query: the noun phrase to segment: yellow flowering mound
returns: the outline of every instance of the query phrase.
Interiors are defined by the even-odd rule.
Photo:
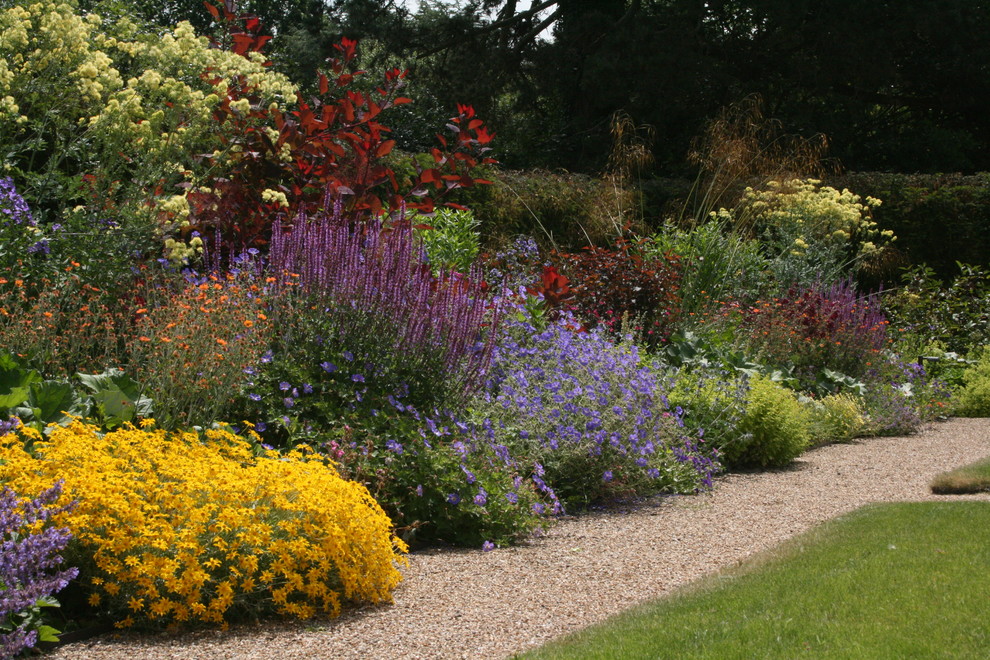
[[[118,628],[141,622],[177,623],[198,621],[224,624],[232,618],[278,613],[303,618],[338,615],[344,602],[388,602],[401,576],[395,564],[404,562],[405,545],[392,535],[390,520],[361,484],[345,481],[318,456],[301,454],[254,456],[247,440],[224,430],[168,434],[160,430],[127,428],[101,435],[96,428],[76,420],[68,427],[55,429],[48,439],[26,428],[0,437],[0,481],[25,496],[35,496],[57,479],[64,479],[63,500],[78,500],[77,507],[57,520],[71,529],[75,540],[65,555],[69,563],[81,567],[80,579],[95,610],[116,618]]]

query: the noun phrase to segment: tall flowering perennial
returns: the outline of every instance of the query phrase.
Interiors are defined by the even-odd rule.
[[[656,372],[640,364],[640,355],[635,343],[612,343],[603,330],[575,331],[577,323],[566,314],[542,331],[532,326],[521,307],[507,324],[498,348],[489,388],[474,407],[489,417],[483,427],[534,460],[534,480],[555,490],[561,500],[581,504],[618,496],[670,490],[685,492],[708,486],[718,465],[698,447],[704,439],[688,439],[682,432],[679,410],[669,410]]]
[[[772,366],[793,365],[803,385],[812,387],[821,370],[827,368],[852,377],[860,377],[884,359],[881,354],[888,345],[887,324],[876,295],[860,296],[849,280],[827,286],[819,284],[806,288],[793,286],[781,297],[758,302],[748,309],[744,324],[746,340],[759,356]]]
[[[79,573],[77,568],[60,569],[63,560],[61,555],[72,535],[66,527],[56,527],[49,524],[55,516],[67,512],[71,507],[56,505],[62,494],[62,483],[58,482],[54,486],[43,490],[34,499],[24,500],[8,487],[4,486],[0,493],[0,657],[9,658],[26,649],[33,648],[38,640],[37,622],[32,622],[25,613],[35,607],[39,600],[44,599],[61,590]]]
[[[444,272],[435,277],[426,263],[425,251],[402,213],[387,225],[377,218],[360,225],[349,222],[338,201],[331,212],[308,218],[300,213],[290,228],[277,221],[273,231],[270,252],[270,270],[284,289],[296,288],[339,313],[358,309],[357,317],[385,319],[389,328],[390,349],[403,356],[404,362],[442,370],[454,389],[469,391],[478,387],[490,361],[499,314],[477,265],[466,274]],[[375,355],[358,356],[375,362]],[[351,328],[341,327],[340,333],[347,333]]]
[[[38,493],[57,476],[64,476],[64,497],[79,500],[76,509],[52,516],[55,523],[70,528],[74,538],[65,554],[81,567],[80,578],[95,611],[114,619],[120,628],[140,621],[165,624],[190,622],[225,623],[232,618],[276,613],[301,618],[338,615],[344,602],[387,602],[401,577],[395,565],[403,560],[404,545],[392,536],[390,522],[362,485],[345,481],[320,457],[300,451],[284,456],[268,453],[256,458],[249,441],[223,430],[169,434],[159,430],[126,428],[101,435],[96,428],[78,421],[54,430],[47,441],[28,429],[0,438],[0,479],[21,493]],[[25,440],[33,442],[33,455],[24,450]]]
[[[161,423],[170,427],[199,425],[206,426],[223,417],[247,376],[242,370],[258,361],[267,348],[270,337],[267,302],[261,287],[248,268],[243,271],[235,267],[245,265],[235,262],[233,271],[200,277],[190,274],[176,285],[167,282],[160,286],[150,286],[142,291],[147,304],[135,310],[133,328],[126,340],[130,371],[155,400],[155,413]]]
[[[776,277],[785,287],[795,283],[807,285],[816,280],[832,281],[852,272],[881,267],[884,250],[897,239],[891,230],[880,230],[871,213],[882,201],[869,197],[864,199],[846,189],[839,191],[815,179],[794,179],[786,181],[769,181],[765,189],[757,190],[748,187],[736,208],[731,211],[723,209],[713,216],[730,222],[761,239]]]

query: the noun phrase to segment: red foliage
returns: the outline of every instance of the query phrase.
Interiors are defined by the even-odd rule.
[[[678,286],[680,280],[679,259],[670,253],[661,259],[646,259],[636,251],[635,244],[620,238],[614,250],[597,247],[586,247],[580,253],[555,253],[554,258],[570,278],[573,294],[570,306],[582,321],[591,326],[600,325],[615,333],[622,331],[623,317],[627,318],[636,334],[649,345],[659,345],[667,340],[674,328],[679,307]]]
[[[412,100],[399,95],[407,72],[396,69],[385,72],[383,83],[370,92],[355,89],[354,81],[365,72],[353,70],[357,43],[345,38],[335,48],[339,55],[329,59],[327,72],[319,72],[319,95],[308,100],[298,96],[296,110],[288,113],[266,106],[255,88],[243,77],[228,81],[228,93],[214,109],[213,118],[221,128],[219,135],[229,161],[209,185],[215,192],[189,192],[195,230],[210,234],[218,231],[226,248],[257,246],[268,242],[273,220],[279,215],[319,212],[327,199],[344,198],[346,213],[354,218],[379,214],[387,203],[393,210],[403,205],[426,212],[432,211],[436,200],[453,190],[490,182],[471,176],[477,165],[496,162],[485,155],[493,138],[470,106],[458,105],[458,115],[447,123],[453,137],[437,136],[442,148],[431,149],[432,167],[416,166],[416,175],[408,190],[401,189],[394,172],[384,160],[396,145],[380,117],[385,111]],[[232,1],[226,0],[222,15],[228,27],[229,37],[217,45],[242,55],[260,51],[269,38],[259,35],[260,24],[255,17],[234,15]],[[289,208],[261,197],[265,189],[285,193]],[[245,98],[251,106],[246,113],[237,108]],[[207,4],[213,16],[219,20],[221,11]],[[274,128],[278,135],[273,139],[265,129]]]

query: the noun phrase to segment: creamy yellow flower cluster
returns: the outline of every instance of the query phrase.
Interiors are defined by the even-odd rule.
[[[401,577],[396,565],[404,562],[405,546],[391,533],[391,522],[362,485],[342,479],[334,469],[312,454],[254,456],[247,440],[224,430],[169,434],[152,428],[153,422],[104,434],[79,420],[64,428],[56,428],[47,439],[26,428],[0,438],[0,482],[25,496],[34,496],[57,479],[64,479],[64,500],[79,500],[77,508],[56,521],[71,528],[74,539],[65,557],[78,567],[92,607],[116,617],[118,627],[127,627],[139,620],[167,623],[196,621],[225,624],[232,615],[276,613],[302,618],[338,615],[343,602],[387,602]],[[24,450],[25,439],[33,442],[34,457]]]
[[[839,190],[822,184],[818,179],[793,179],[786,181],[770,181],[763,190],[746,189],[738,207],[743,212],[736,215],[749,226],[765,228],[787,228],[789,234],[799,233],[793,244],[794,250],[803,251],[814,241],[856,245],[861,255],[877,252],[877,243],[885,244],[897,240],[891,230],[880,231],[871,216],[871,210],[881,205],[881,200],[870,197],[863,199],[847,189]]]
[[[264,66],[264,58],[256,52],[247,57],[209,47],[208,38],[197,36],[188,21],[160,34],[148,33],[123,16],[109,21],[93,13],[81,14],[72,3],[32,3],[22,1],[0,12],[0,138],[14,126],[46,120],[47,109],[57,109],[57,115],[76,129],[73,138],[84,141],[91,160],[109,167],[126,165],[127,177],[136,188],[129,200],[136,214],[152,211],[171,225],[181,225],[189,213],[183,197],[172,193],[182,180],[195,185],[203,179],[195,154],[214,153],[219,146],[211,111],[227,94],[230,81],[241,75],[256,88],[264,103],[285,109],[296,101],[296,89],[286,77]],[[111,174],[107,180],[120,180],[120,174]]]

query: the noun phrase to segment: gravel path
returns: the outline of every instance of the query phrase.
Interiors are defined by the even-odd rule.
[[[871,439],[812,450],[785,470],[722,477],[711,495],[660,498],[625,510],[593,513],[557,523],[544,536],[521,546],[484,553],[478,550],[432,550],[414,554],[391,606],[358,610],[332,622],[277,624],[179,635],[109,636],[64,646],[51,656],[55,658],[113,659],[210,658],[502,658],[600,620],[646,599],[656,598],[700,576],[732,564],[829,519],[871,502],[947,499],[931,495],[926,485],[934,475],[990,455],[990,419],[960,419],[936,424],[927,431],[911,437]]]

